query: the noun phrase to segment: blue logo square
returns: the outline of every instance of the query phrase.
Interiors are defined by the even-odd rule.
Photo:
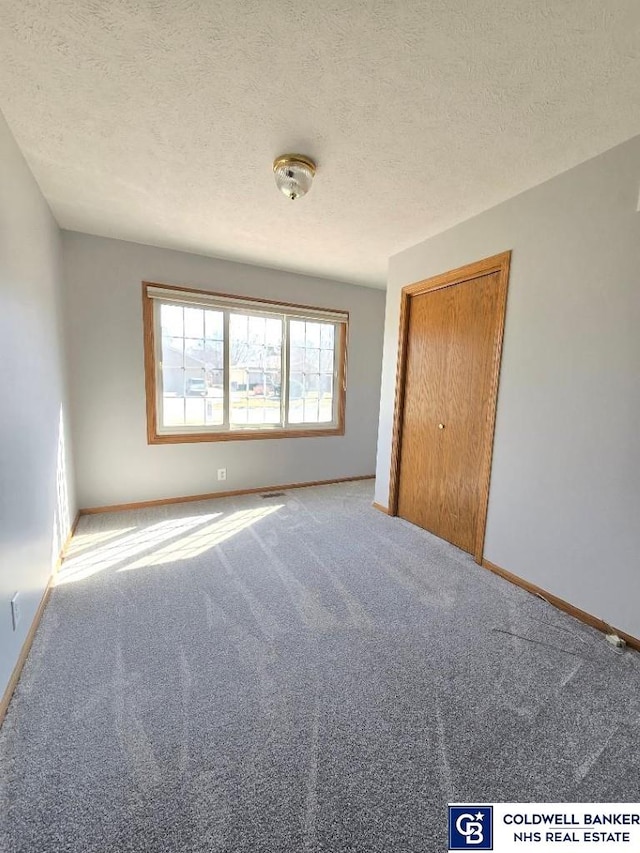
[[[492,831],[493,815],[493,807],[482,805],[448,806],[449,820],[449,851],[468,850],[493,850],[493,835]]]

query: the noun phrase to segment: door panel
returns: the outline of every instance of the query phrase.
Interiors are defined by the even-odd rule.
[[[496,353],[496,334],[501,328],[502,304],[498,272],[415,295],[410,299],[399,477],[398,514],[469,552],[474,552],[483,499],[482,472],[486,434],[490,424],[491,391]]]
[[[408,520],[439,535],[441,510],[443,499],[443,444],[446,430],[438,430],[443,404],[443,389],[438,377],[447,375],[447,352],[446,341],[450,310],[448,294],[446,288],[411,299],[407,345],[407,362],[405,384],[399,486],[398,514]]]

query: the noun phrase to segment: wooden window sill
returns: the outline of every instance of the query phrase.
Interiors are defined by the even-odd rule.
[[[301,438],[339,436],[344,435],[344,427],[339,426],[325,429],[249,430],[240,430],[223,432],[188,433],[166,434],[154,434],[148,436],[148,444],[173,444],[207,442],[257,440],[291,438]]]

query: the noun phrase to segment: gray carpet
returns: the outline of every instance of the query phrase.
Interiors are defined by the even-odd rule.
[[[600,635],[475,565],[471,558],[425,532],[371,509],[372,486],[369,482],[291,491],[280,497],[252,496],[83,518],[37,636],[0,736],[0,851],[52,853],[59,851],[236,851],[242,853],[385,851],[441,851],[446,849],[446,801],[639,801],[640,656],[630,651],[619,654]]]

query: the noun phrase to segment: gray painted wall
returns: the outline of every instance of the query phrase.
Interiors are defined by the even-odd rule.
[[[485,552],[485,558],[634,635],[640,636],[640,218],[637,211],[640,180],[640,139],[636,138],[452,229],[391,258],[387,298],[376,490],[376,501],[387,504],[400,297],[402,286],[508,249],[513,250],[496,429]]]
[[[0,620],[0,695],[4,691],[76,510],[69,454],[68,408],[65,401],[64,362],[59,329],[60,271],[60,232],[4,120],[0,114]],[[10,600],[18,591],[22,618],[15,633],[11,627]]]
[[[372,474],[375,468],[385,297],[382,291],[125,242],[64,231],[63,244],[66,296],[66,317],[79,505],[87,507],[306,481]],[[142,279],[332,308],[350,310],[349,365],[345,436],[150,446],[146,442],[141,295]],[[216,470],[227,467],[227,482],[217,482]]]

